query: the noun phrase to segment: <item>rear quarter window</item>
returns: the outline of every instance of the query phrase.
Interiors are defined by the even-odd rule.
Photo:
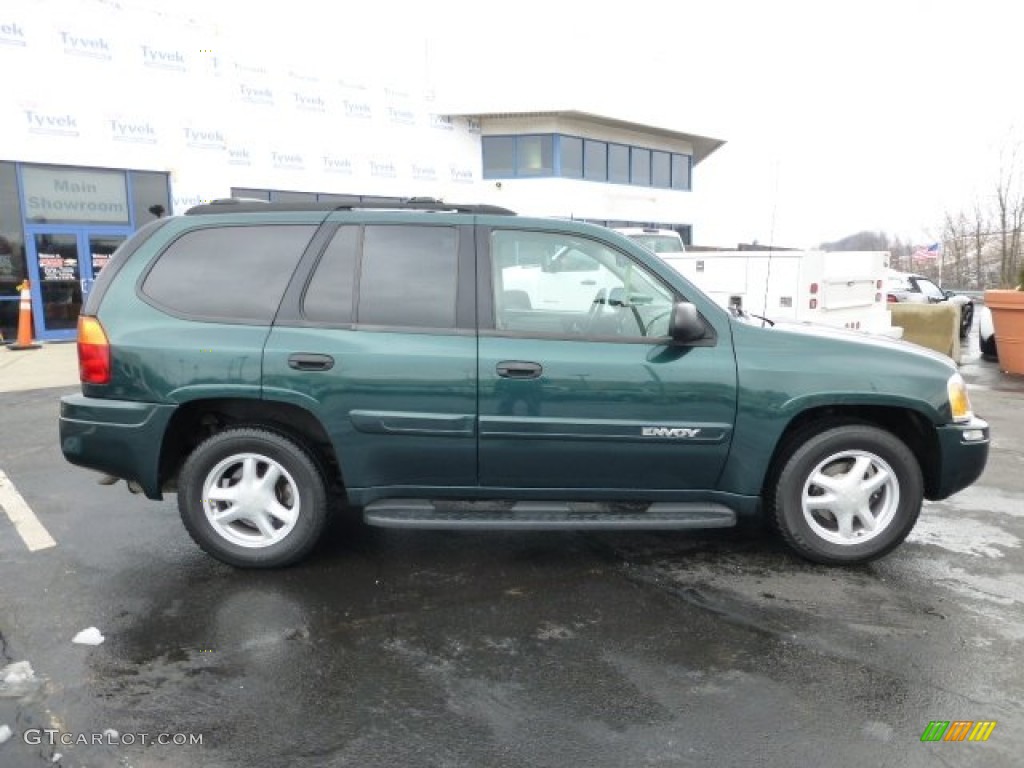
[[[173,241],[157,259],[143,279],[141,292],[149,303],[172,314],[200,320],[270,324],[275,314],[288,282],[303,252],[317,229],[316,225],[243,225],[239,226],[210,227],[189,231]]]

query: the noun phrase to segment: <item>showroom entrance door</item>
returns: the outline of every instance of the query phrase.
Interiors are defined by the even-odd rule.
[[[48,225],[26,227],[28,269],[31,285],[35,337],[44,340],[69,340],[75,338],[78,316],[95,279],[106,265],[114,251],[130,234],[129,227],[113,227]]]

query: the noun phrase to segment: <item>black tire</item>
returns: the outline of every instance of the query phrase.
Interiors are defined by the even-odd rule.
[[[998,355],[996,341],[994,334],[986,338],[986,337],[981,336],[979,331],[979,347],[981,354],[985,359],[993,361],[998,360]]]
[[[179,477],[178,506],[182,520],[191,537],[206,552],[222,562],[241,568],[274,568],[294,564],[307,555],[317,542],[326,524],[328,513],[326,485],[322,471],[308,452],[293,440],[279,433],[257,428],[237,428],[223,431],[204,441],[187,457]],[[231,497],[245,493],[241,503],[232,502]],[[216,522],[212,517],[219,512],[228,516]]]
[[[804,558],[821,564],[844,565],[864,563],[887,554],[904,540],[918,519],[923,499],[923,482],[920,467],[913,453],[899,438],[879,428],[860,424],[846,424],[824,429],[792,444],[791,453],[785,458],[774,489],[771,510],[775,525],[787,543]],[[854,484],[855,476],[850,472],[861,458],[858,487],[839,491],[847,504],[859,503],[859,511],[880,526],[876,531],[867,529],[860,516],[843,512],[842,501],[830,502],[824,494],[825,488],[813,480],[823,481],[828,477]],[[841,518],[851,520],[847,529],[842,531],[837,521]],[[866,480],[874,480],[878,488],[863,488]],[[805,488],[809,507],[805,511]]]

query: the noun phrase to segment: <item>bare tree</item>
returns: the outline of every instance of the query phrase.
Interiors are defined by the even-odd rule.
[[[968,283],[968,250],[970,246],[970,237],[971,227],[966,215],[962,212],[956,214],[946,213],[941,237],[942,247],[942,281],[947,284],[965,287]]]
[[[971,230],[975,259],[974,278],[973,287],[977,289],[984,289],[988,283],[986,271],[983,266],[983,253],[989,241],[989,225],[985,214],[979,201],[975,201],[972,213]]]
[[[1021,188],[1021,175],[1019,165],[1019,145],[1015,145],[1007,152],[1002,153],[1003,158],[995,191],[995,203],[994,222],[999,245],[999,281],[1002,286],[1015,286],[1018,280],[1022,234],[1024,226],[1024,193]]]

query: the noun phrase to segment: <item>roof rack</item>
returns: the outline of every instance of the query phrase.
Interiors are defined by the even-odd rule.
[[[228,212],[312,211],[379,210],[415,210],[444,212],[504,215],[517,215],[514,211],[499,206],[480,204],[458,204],[446,203],[436,198],[418,197],[405,198],[399,201],[371,201],[347,203],[317,202],[297,202],[275,203],[253,198],[232,197],[212,200],[211,202],[194,206],[185,211],[186,215],[216,214]]]

